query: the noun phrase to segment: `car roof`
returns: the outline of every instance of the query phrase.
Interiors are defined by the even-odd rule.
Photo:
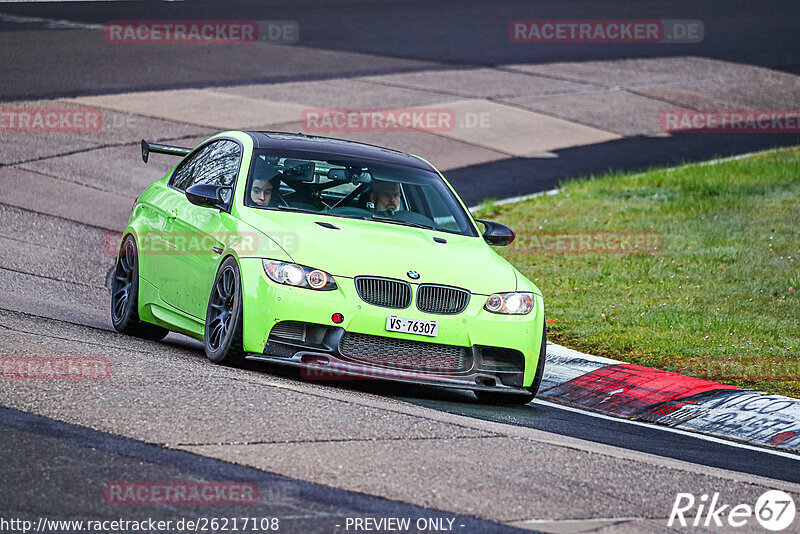
[[[434,170],[431,165],[419,158],[406,153],[378,146],[340,139],[299,133],[295,134],[283,132],[261,131],[247,131],[254,143],[254,148],[281,149],[322,153],[358,159],[367,159],[419,168],[426,170]]]

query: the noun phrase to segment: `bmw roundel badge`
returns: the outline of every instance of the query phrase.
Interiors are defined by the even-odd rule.
[[[407,276],[412,279],[415,280],[419,279],[420,278],[420,274],[417,272],[413,270],[409,270],[407,273]]]

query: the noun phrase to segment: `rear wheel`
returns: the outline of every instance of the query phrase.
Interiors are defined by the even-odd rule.
[[[212,287],[207,309],[204,342],[206,354],[209,360],[215,363],[233,366],[243,364],[246,354],[242,347],[243,330],[242,325],[242,312],[241,281],[238,264],[234,258],[229,257],[222,264],[218,272]]]
[[[162,339],[170,332],[159,326],[141,321],[138,314],[139,273],[138,264],[138,254],[135,240],[132,235],[127,235],[121,245],[111,285],[111,317],[114,328],[119,332],[148,339],[157,340]]]
[[[525,405],[531,402],[535,397],[540,387],[544,371],[546,356],[546,332],[543,325],[543,332],[539,358],[537,363],[537,367],[533,382],[527,389],[528,394],[517,394],[489,391],[473,391],[480,402],[486,404],[509,405]]]

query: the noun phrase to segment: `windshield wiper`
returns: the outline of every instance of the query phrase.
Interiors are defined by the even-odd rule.
[[[392,218],[373,215],[374,216],[369,217],[369,220],[373,220],[383,222],[419,228],[433,230],[435,230],[435,228],[431,226]]]

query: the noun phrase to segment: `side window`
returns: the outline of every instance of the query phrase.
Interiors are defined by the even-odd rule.
[[[191,185],[192,185],[193,179],[198,163],[202,162],[205,157],[208,153],[210,149],[210,145],[205,147],[180,165],[171,178],[169,185],[183,191]]]
[[[231,186],[234,182],[238,173],[241,159],[242,151],[239,145],[235,142],[227,140],[223,140],[210,144],[207,148],[207,156],[199,165],[196,172],[193,177],[192,184],[209,184],[227,186]]]

